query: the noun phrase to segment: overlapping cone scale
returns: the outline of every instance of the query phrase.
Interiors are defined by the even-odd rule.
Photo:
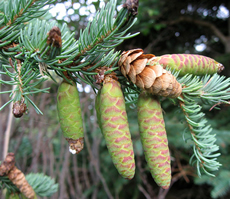
[[[181,93],[182,89],[181,85],[177,82],[176,78],[168,71],[164,69],[161,65],[154,61],[155,60],[155,56],[151,54],[143,54],[143,49],[134,49],[122,53],[121,57],[118,63],[121,73],[130,81],[135,84],[140,88],[154,95],[164,96],[167,97],[174,98],[178,97]]]
[[[81,112],[80,102],[79,95],[76,85],[73,81],[72,85],[67,82],[63,81],[60,85],[58,89],[57,100],[57,107],[60,125],[63,133],[63,135],[69,143],[70,147],[70,151],[73,153],[79,153],[83,148],[84,143],[83,142],[84,137],[83,124]]]
[[[155,96],[151,96],[143,91],[139,97],[137,107],[138,105],[138,121],[140,130],[141,140],[143,147],[146,160],[150,170],[151,174],[155,181],[158,185],[165,189],[169,188],[171,180],[171,176],[170,157],[167,138],[164,121],[160,104],[158,100]]]
[[[118,171],[124,178],[128,179],[132,179],[135,173],[135,167],[133,147],[130,134],[125,106],[125,103],[122,91],[119,82],[109,77],[104,79],[104,81],[100,96],[100,113],[96,115],[101,118],[100,119],[101,124],[102,132],[106,141],[107,147],[113,162]]]
[[[188,73],[196,75],[200,75],[213,74],[219,72],[221,72],[224,68],[224,66],[213,59],[205,56],[193,54],[169,54],[160,56],[154,58],[154,61],[159,64],[165,68],[167,67],[173,70],[180,71],[180,75],[184,75]]]
[[[95,107],[96,111],[97,119],[98,124],[102,132],[101,119],[100,106],[100,102],[101,96],[100,98],[101,94],[101,88],[100,91],[99,89],[95,99]]]
[[[15,185],[26,198],[31,199],[37,199],[36,194],[33,189],[30,185],[26,179],[24,174],[15,166],[10,170],[9,174],[8,172],[8,177],[11,182]]]

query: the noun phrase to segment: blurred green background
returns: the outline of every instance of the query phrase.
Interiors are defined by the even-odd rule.
[[[183,120],[183,116],[177,107],[165,99],[162,103],[171,156],[172,176],[172,185],[169,190],[160,189],[155,183],[150,174],[144,157],[140,140],[135,108],[127,107],[130,129],[134,145],[136,166],[135,178],[129,181],[122,178],[115,169],[96,121],[96,115],[94,107],[95,94],[88,85],[77,85],[80,93],[85,130],[85,149],[78,155],[70,155],[67,143],[63,137],[58,122],[56,106],[56,96],[58,84],[47,80],[41,87],[51,87],[50,93],[34,95],[33,100],[42,111],[44,115],[39,115],[31,108],[28,114],[19,119],[13,119],[9,151],[15,153],[18,168],[26,173],[35,172],[42,172],[54,178],[59,184],[59,192],[49,198],[56,199],[85,199],[89,198],[96,199],[117,198],[124,199],[209,199],[213,198],[230,199],[230,193],[230,106],[221,105],[221,110],[208,110],[212,107],[204,106],[204,111],[212,127],[222,154],[218,159],[223,166],[215,173],[216,179],[203,175],[202,178],[197,177],[195,167],[189,165],[189,159],[192,154],[192,149],[190,143],[190,136],[186,131],[186,125]],[[141,32],[138,36],[126,41],[116,49],[122,51],[137,48],[141,48],[147,53],[158,55],[177,53],[188,53],[206,55],[224,64],[225,69],[221,74],[230,77],[230,0],[202,0],[198,1],[190,0],[139,0],[138,19],[131,32]],[[92,19],[96,12],[107,1],[89,0],[73,0],[63,1],[59,0],[51,7],[50,14],[61,23],[66,22],[71,30],[76,33],[76,40],[79,35],[80,29],[84,29],[88,21]],[[8,105],[0,114],[0,151],[3,150],[4,136],[11,112]],[[8,100],[8,95],[0,95],[0,107]],[[6,85],[2,85],[2,90],[7,90]],[[123,1],[118,1],[118,5],[122,5]],[[0,160],[4,159],[0,152]],[[122,7],[118,6],[118,10]]]

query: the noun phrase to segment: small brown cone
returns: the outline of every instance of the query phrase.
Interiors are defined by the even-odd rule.
[[[168,71],[166,70],[160,65],[153,61],[155,56],[151,54],[143,54],[143,49],[135,49],[123,52],[120,59],[118,63],[121,73],[130,81],[135,84],[140,88],[152,94],[166,97],[175,98],[181,94],[182,90],[181,84],[177,82],[176,78]]]
[[[22,117],[25,112],[26,112],[27,108],[26,103],[25,105],[24,100],[20,100],[22,101],[18,101],[14,102],[12,111],[14,116],[14,117],[18,118]]]
[[[15,158],[14,153],[8,153],[4,161],[1,163],[0,168],[0,176],[8,176],[9,179],[20,191],[27,199],[37,199],[36,194],[31,186],[26,179],[24,174],[15,166]]]

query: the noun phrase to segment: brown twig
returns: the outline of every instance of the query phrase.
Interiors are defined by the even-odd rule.
[[[60,190],[59,199],[67,198],[66,197],[66,184],[65,186],[66,175],[68,170],[70,155],[71,155],[69,151],[70,150],[65,150],[64,160],[62,166],[62,171],[60,175],[59,186],[60,186]]]
[[[148,183],[147,178],[147,176],[145,172],[145,169],[142,168],[141,163],[142,162],[139,155],[137,155],[137,165],[138,169],[140,172],[140,176],[142,181],[146,187],[149,194],[153,199],[154,197],[155,199],[156,195],[153,190],[152,186]]]
[[[153,199],[151,197],[145,189],[139,184],[138,185],[138,189],[143,193],[146,198],[147,199]]]
[[[93,165],[97,174],[101,181],[105,191],[109,199],[113,199],[114,198],[111,193],[102,174],[101,174],[97,159],[95,159],[93,153],[92,153],[90,144],[87,134],[85,134],[85,141],[87,148],[90,158],[91,162]],[[88,109],[85,110],[85,112],[89,110],[87,105],[84,106]],[[88,116],[90,113],[88,111]],[[90,123],[92,122],[88,121],[90,125]]]
[[[78,164],[78,156],[74,155],[72,156],[73,162],[73,169],[74,177],[75,187],[77,195],[79,195],[80,198],[82,198],[82,187],[80,183]]]
[[[4,141],[3,157],[4,158],[5,158],[7,154],[9,145],[10,135],[11,130],[13,121],[13,114],[11,114],[13,106],[13,103],[10,103],[10,105],[8,117],[7,127],[4,136],[5,134]],[[17,86],[15,85],[14,84],[12,89],[15,90]]]

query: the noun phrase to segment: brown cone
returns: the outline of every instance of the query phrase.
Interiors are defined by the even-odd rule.
[[[143,54],[143,49],[132,49],[134,50],[124,51],[122,54],[120,59],[118,63],[121,73],[128,79],[135,84],[140,88],[152,94],[166,97],[175,98],[181,94],[182,90],[181,84],[177,82],[176,78],[168,71],[164,69],[161,65],[157,64],[152,61],[155,56],[151,54]]]

